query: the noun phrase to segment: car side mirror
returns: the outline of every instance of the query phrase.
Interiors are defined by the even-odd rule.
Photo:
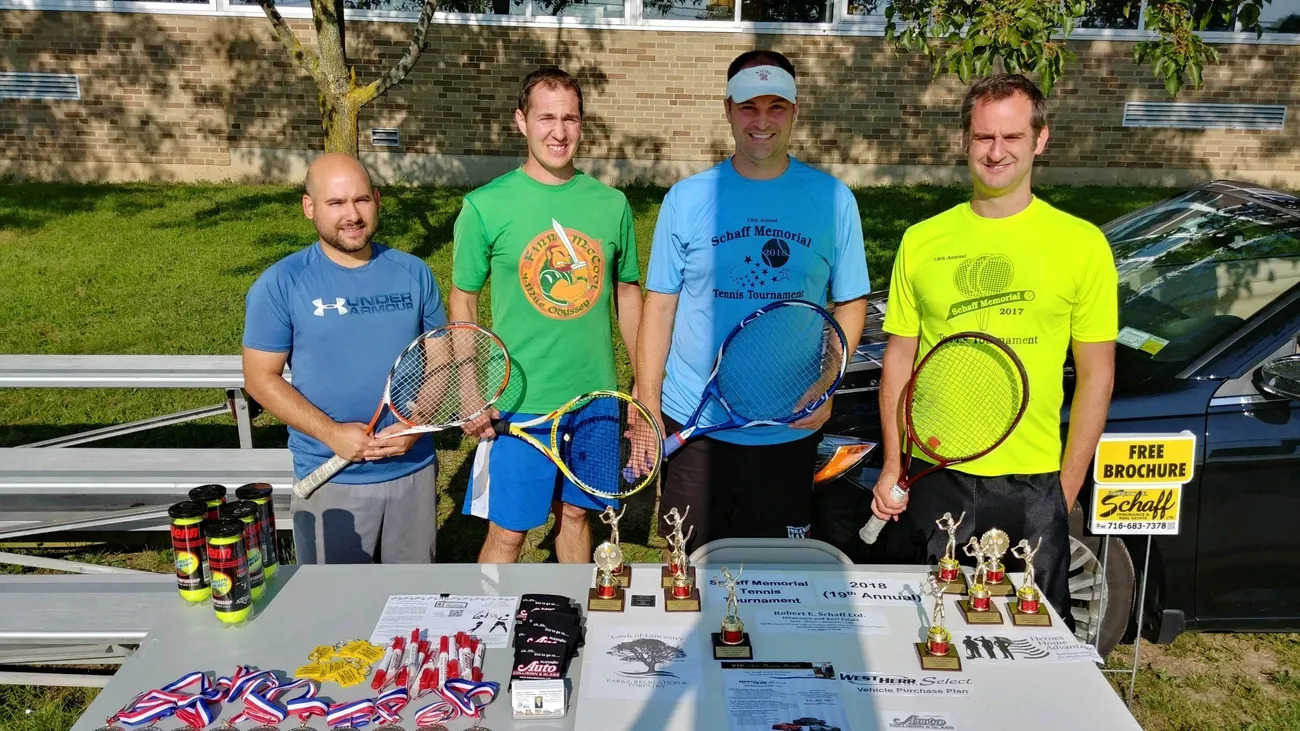
[[[1257,388],[1262,391],[1284,398],[1292,400],[1300,400],[1300,355],[1287,355],[1268,361],[1258,368],[1253,379]]]

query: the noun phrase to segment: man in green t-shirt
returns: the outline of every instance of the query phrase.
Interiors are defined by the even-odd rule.
[[[526,76],[521,86],[514,118],[528,145],[526,163],[469,194],[455,223],[452,285],[449,304],[451,321],[477,321],[479,290],[492,279],[492,328],[504,341],[512,360],[511,382],[498,404],[499,418],[520,423],[552,411],[583,392],[617,388],[611,318],[616,309],[619,332],[632,359],[642,304],[632,212],[624,194],[575,169],[573,159],[581,134],[584,101],[577,79],[557,68],[542,68]],[[618,505],[581,491],[536,449],[517,438],[496,439],[488,418],[464,426],[466,433],[480,438],[462,512],[489,519],[488,535],[477,560],[482,563],[516,562],[526,531],[544,524],[553,510],[557,519],[556,555],[560,562],[589,563],[592,551],[587,511]],[[549,440],[549,430],[538,430],[541,441]]]
[[[1108,242],[1097,226],[1060,211],[1031,193],[1033,160],[1047,145],[1046,100],[1034,84],[1019,74],[1003,74],[974,83],[963,101],[962,120],[974,190],[970,200],[908,228],[895,258],[883,330],[889,334],[879,391],[885,464],[874,488],[873,511],[879,518],[900,521],[881,534],[891,561],[930,564],[944,553],[947,537],[934,523],[943,513],[967,514],[956,535],[959,544],[994,527],[1007,532],[1011,541],[1043,539],[1035,561],[1039,588],[1070,625],[1068,513],[1081,488],[1094,450],[1105,424],[1113,377],[1118,298],[1117,272]],[[1019,424],[1007,439],[986,456],[931,474],[915,484],[901,503],[890,492],[901,475],[900,399],[916,362],[941,338],[962,331],[982,331],[1003,340],[1021,358],[1029,380],[1029,403]],[[1063,398],[1063,367],[1068,349],[1074,356],[1076,378],[1067,442],[1062,449],[1060,414]],[[914,448],[909,472],[913,475],[931,466]]]

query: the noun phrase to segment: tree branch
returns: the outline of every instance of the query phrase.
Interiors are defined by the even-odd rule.
[[[303,69],[309,73],[320,88],[325,88],[321,74],[319,58],[302,45],[277,9],[273,0],[257,0],[259,4],[272,24],[276,34],[285,46],[291,57],[295,59]]]
[[[438,0],[425,0],[410,43],[401,59],[380,78],[359,90],[357,95],[361,104],[365,104],[381,95],[394,85],[403,80],[419,59],[423,51],[426,35],[438,5]]]

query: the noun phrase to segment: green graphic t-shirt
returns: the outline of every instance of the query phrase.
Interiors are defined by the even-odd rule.
[[[966,202],[907,229],[895,259],[883,329],[890,334],[919,338],[917,362],[943,337],[962,331],[980,331],[1004,340],[1022,361],[1028,377],[1030,399],[1020,423],[1003,443],[986,456],[951,468],[974,475],[1037,474],[1059,470],[1062,450],[1060,414],[1063,398],[1062,370],[1070,341],[1101,342],[1116,339],[1118,326],[1118,275],[1107,239],[1097,227],[1034,198],[1024,211],[1002,219],[980,218]]]
[[[615,282],[638,282],[639,274],[632,212],[624,194],[581,172],[562,185],[544,185],[517,168],[468,194],[454,227],[453,284],[463,291],[478,292],[491,277],[491,327],[504,342],[512,360],[511,384],[497,406],[503,412],[546,413],[585,391],[616,388],[616,371],[613,359],[612,299]],[[567,235],[566,242],[554,228],[557,222]]]

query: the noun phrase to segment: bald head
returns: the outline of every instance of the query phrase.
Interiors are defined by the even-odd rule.
[[[370,176],[363,165],[354,157],[340,153],[328,153],[315,160],[308,169],[302,203],[305,216],[312,220],[322,242],[343,256],[365,262],[370,256],[370,240],[377,229],[379,209],[379,193],[373,187]]]
[[[373,187],[369,173],[362,163],[354,157],[345,153],[331,152],[321,156],[311,163],[306,174],[305,185],[305,191],[308,196],[316,197],[319,181],[334,179],[340,177],[347,178],[358,175],[362,185],[368,189]]]

